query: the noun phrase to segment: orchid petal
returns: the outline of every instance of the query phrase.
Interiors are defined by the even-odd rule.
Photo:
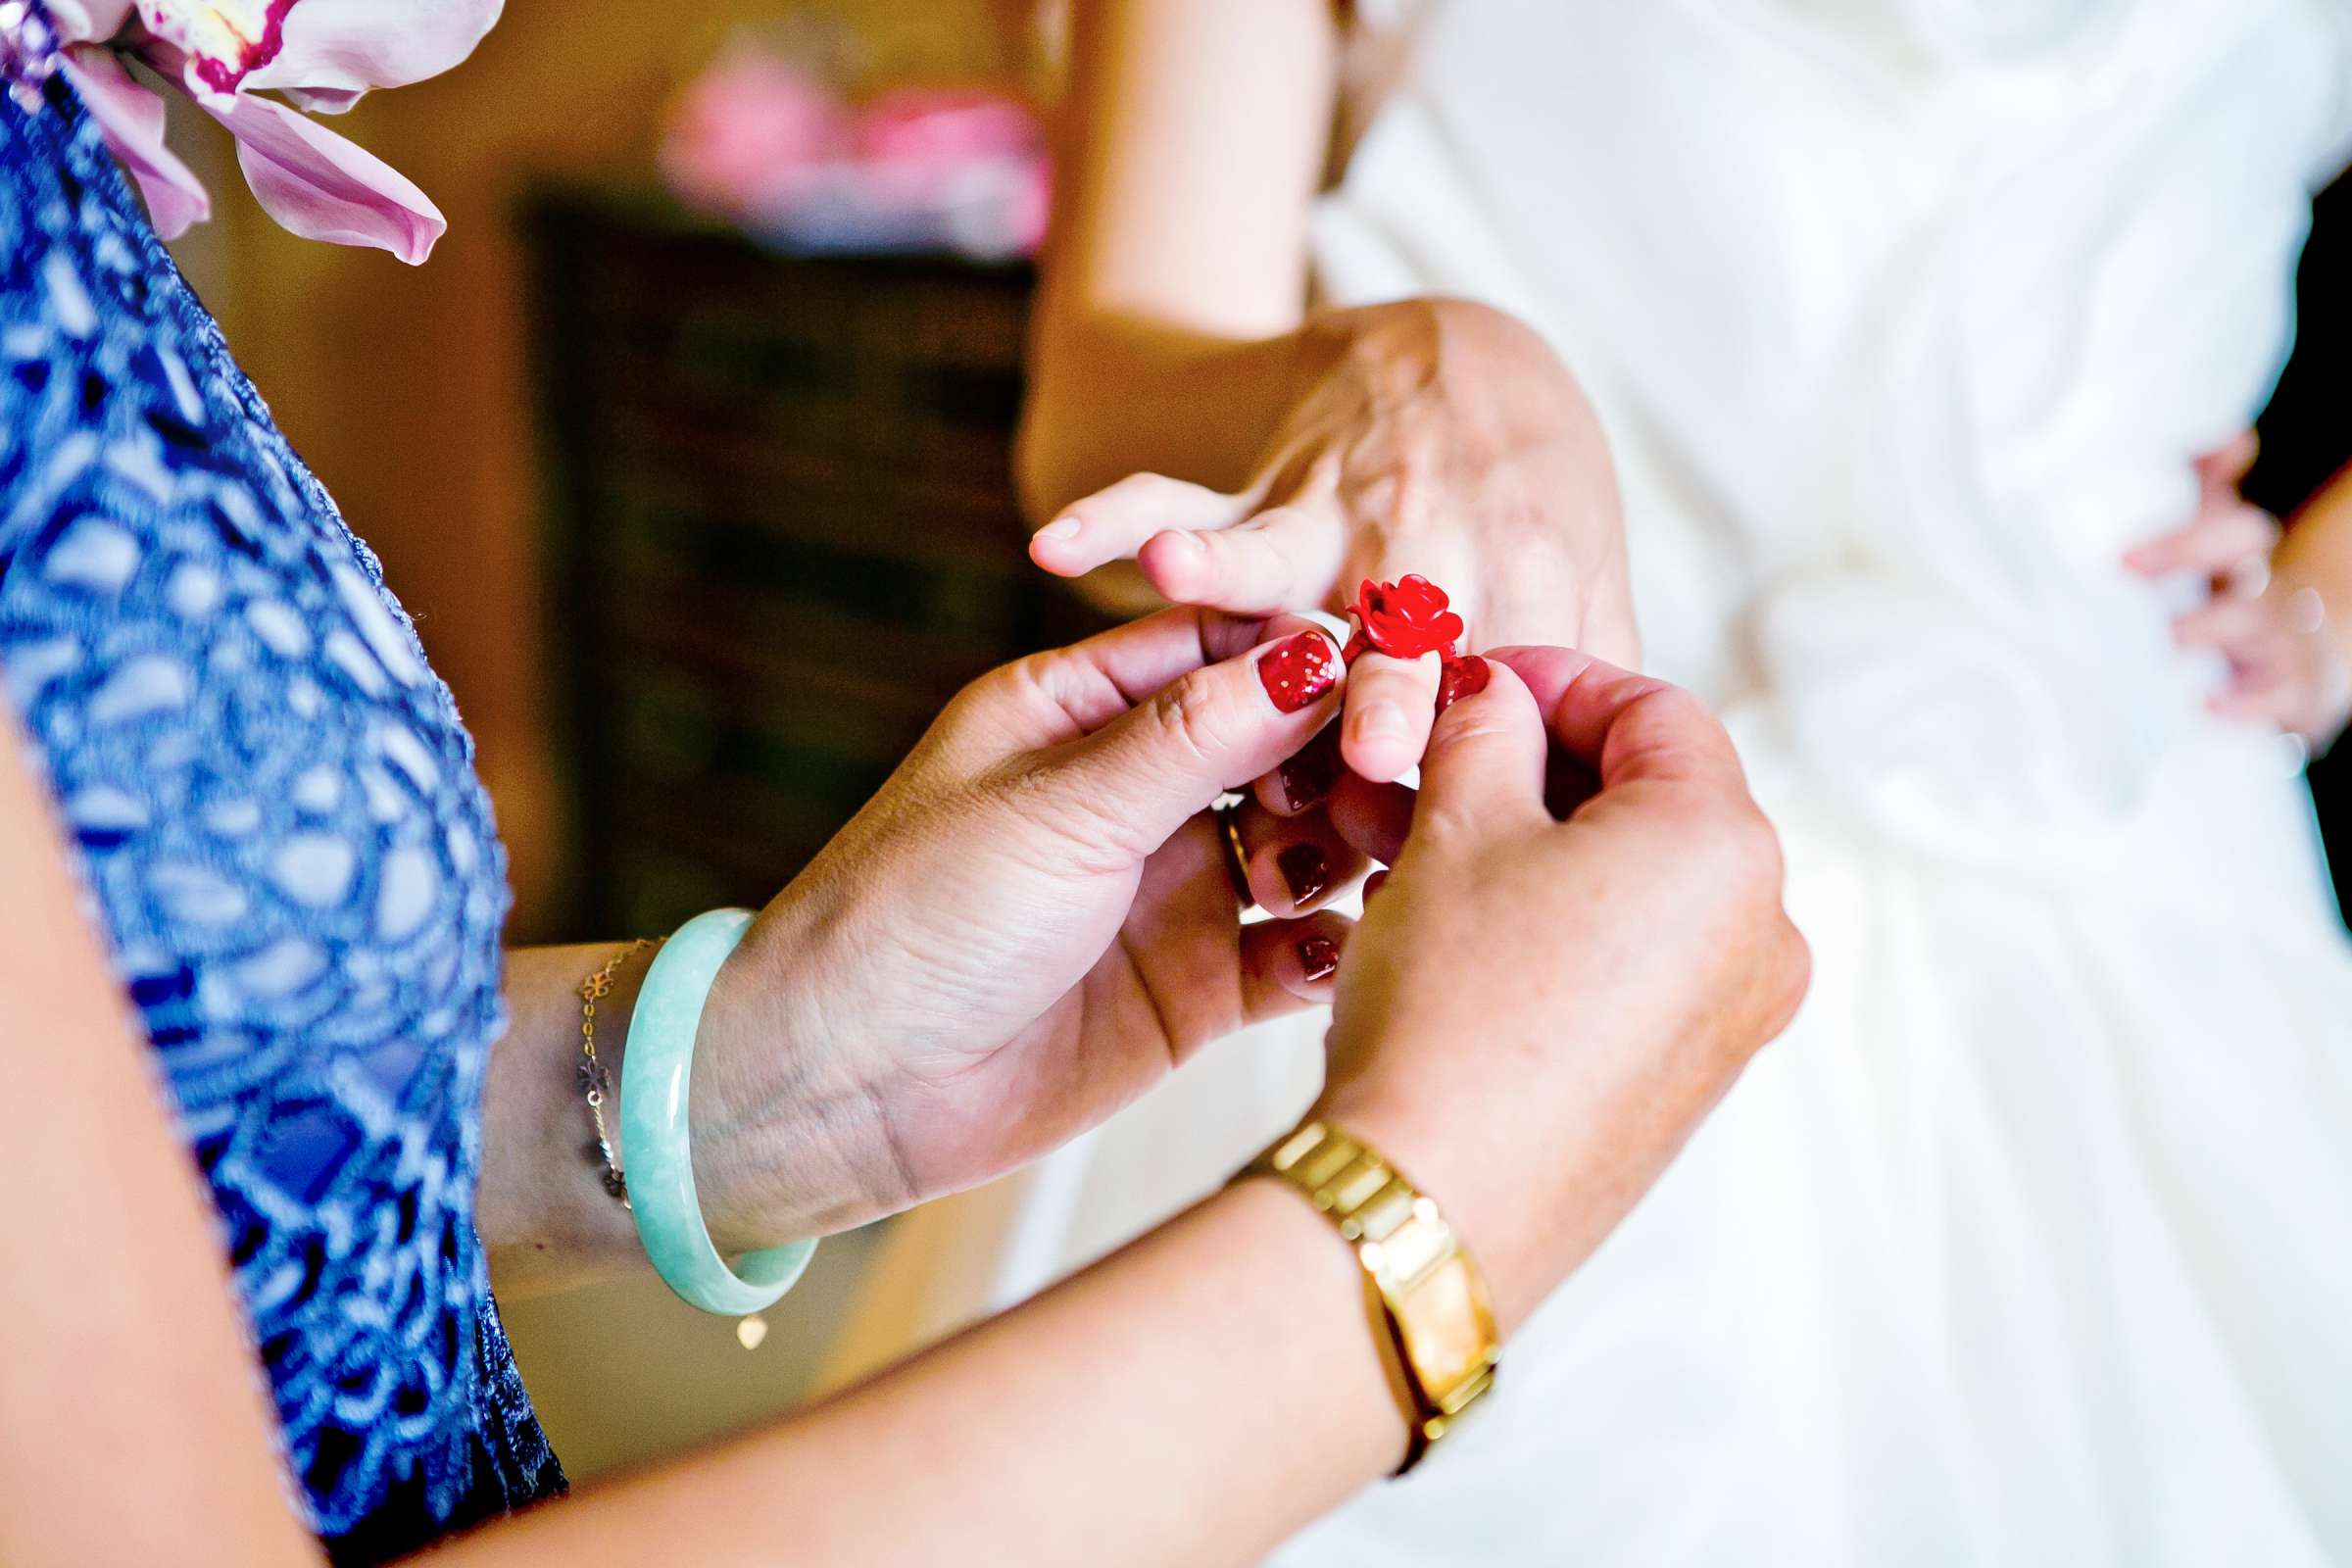
[[[286,15],[299,0],[135,0],[143,27],[179,62],[175,73],[190,96],[213,107],[224,104],[251,71],[274,58],[282,46],[281,29]],[[151,61],[158,57],[157,49],[141,48]]]
[[[51,25],[66,44],[101,42],[113,37],[127,24],[133,9],[132,0],[48,0],[47,9]]]
[[[259,202],[280,224],[296,234],[341,244],[379,247],[411,265],[421,265],[446,227],[445,218],[418,187],[374,156],[283,104],[249,94],[237,94],[226,104],[198,101],[237,138],[239,162]]]
[[[194,173],[165,146],[166,104],[134,79],[114,51],[91,42],[72,45],[61,57],[64,71],[101,129],[107,145],[138,184],[157,234],[168,240],[176,238],[210,215],[209,195]]]
[[[443,74],[466,58],[499,18],[504,0],[294,0],[284,15],[279,50],[245,75],[240,85],[249,89],[283,89],[310,108],[338,112],[370,88],[400,86]]]
[[[328,88],[310,88],[280,87],[276,90],[281,97],[306,113],[335,115],[349,112],[367,93],[363,90]]]

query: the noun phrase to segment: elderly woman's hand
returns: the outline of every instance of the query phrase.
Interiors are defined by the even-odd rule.
[[[1318,908],[1365,867],[1318,811],[1279,819],[1250,804],[1240,817],[1255,898],[1279,917],[1243,927],[1211,802],[1288,759],[1335,715],[1344,675],[1335,645],[1305,620],[1244,620],[1190,609],[1165,612],[1070,648],[1035,656],[990,673],[958,696],[875,799],[763,912],[715,984],[697,1054],[693,1092],[696,1159],[707,1211],[722,1244],[747,1246],[840,1228],[986,1179],[1034,1157],[1109,1115],[1206,1041],[1325,997],[1348,923]]]
[[[1810,974],[1807,948],[1782,908],[1782,867],[1776,835],[1750,798],[1729,738],[1698,702],[1678,689],[1565,651],[1517,649],[1493,654],[1490,685],[1440,714],[1417,793],[1347,779],[1329,808],[1344,835],[1395,868],[1372,891],[1341,970],[1322,1116],[1368,1139],[1443,1202],[1486,1271],[1507,1330],[1581,1260],[1650,1184],[1755,1052],[1788,1023]]]
[[[1348,608],[1363,578],[1391,581],[1415,571],[1446,586],[1468,625],[1468,647],[1525,641],[1575,645],[1629,664],[1638,657],[1621,520],[1605,440],[1574,377],[1535,332],[1494,309],[1458,300],[1415,300],[1322,315],[1298,334],[1298,368],[1286,416],[1248,486],[1232,495],[1156,474],[1138,474],[1069,505],[1034,536],[1031,555],[1045,569],[1072,577],[1130,557],[1166,599],[1238,612]],[[1429,734],[1438,683],[1436,661],[1413,664],[1370,654],[1355,665],[1341,747],[1350,768],[1369,779],[1395,779],[1418,760]]]

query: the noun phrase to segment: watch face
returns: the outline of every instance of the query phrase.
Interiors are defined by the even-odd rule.
[[[1480,1380],[1490,1378],[1496,1350],[1496,1334],[1482,1282],[1470,1260],[1452,1246],[1449,1233],[1444,1260],[1424,1272],[1407,1291],[1385,1290],[1414,1380],[1435,1413],[1450,1414],[1478,1395]],[[1443,1222],[1417,1219],[1402,1230],[1429,1224],[1443,1231]]]

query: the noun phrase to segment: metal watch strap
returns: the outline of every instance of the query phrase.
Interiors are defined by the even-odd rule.
[[[1376,1298],[1396,1355],[1391,1367],[1411,1427],[1408,1449],[1397,1475],[1409,1470],[1494,1383],[1499,1357],[1496,1332],[1483,1278],[1437,1206],[1366,1144],[1321,1122],[1307,1122],[1265,1151],[1243,1173],[1271,1175],[1289,1184],[1333,1220],[1343,1238],[1352,1244]]]

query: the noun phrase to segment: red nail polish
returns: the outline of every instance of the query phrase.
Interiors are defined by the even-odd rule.
[[[1340,960],[1340,948],[1331,938],[1319,935],[1312,935],[1300,940],[1296,948],[1302,965],[1305,979],[1311,983],[1323,981],[1336,973]]]
[[[1305,809],[1327,797],[1336,785],[1341,765],[1339,725],[1334,723],[1323,730],[1299,752],[1278,766],[1277,777],[1287,808],[1294,812]]]
[[[1436,709],[1441,713],[1454,702],[1482,691],[1488,686],[1491,678],[1491,666],[1482,657],[1473,655],[1446,661],[1444,665]]]
[[[1258,674],[1271,700],[1283,712],[1295,712],[1320,699],[1336,686],[1338,667],[1327,639],[1319,632],[1305,631],[1280,642],[1258,662]]]
[[[1291,895],[1293,906],[1304,905],[1320,893],[1328,885],[1329,865],[1323,851],[1313,843],[1300,843],[1284,850],[1277,858],[1277,866]]]

